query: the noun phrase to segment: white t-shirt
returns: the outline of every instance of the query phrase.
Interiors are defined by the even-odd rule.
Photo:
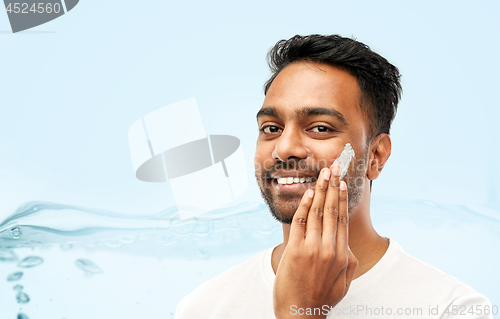
[[[331,311],[328,318],[442,318],[492,318],[492,312],[499,309],[492,308],[488,299],[457,279],[444,273],[438,269],[409,255],[393,240],[389,240],[389,247],[381,259],[368,271],[353,281],[347,294]],[[271,256],[275,246],[261,252],[247,261],[234,267],[204,283],[184,298],[178,305],[175,316],[176,319],[204,319],[216,318],[263,319],[274,319],[272,292],[275,276],[271,263]],[[312,309],[291,307],[290,314],[326,313],[330,309],[326,306],[322,309]]]

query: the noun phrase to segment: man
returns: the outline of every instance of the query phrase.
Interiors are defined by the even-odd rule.
[[[394,240],[382,237],[373,228],[370,217],[370,196],[372,181],[379,176],[391,153],[390,126],[395,115],[401,92],[398,69],[365,45],[352,39],[336,36],[309,35],[279,41],[269,52],[269,64],[273,73],[265,86],[265,100],[257,115],[259,130],[255,159],[256,177],[263,196],[272,214],[283,226],[283,243],[260,253],[248,261],[232,268],[204,284],[183,299],[178,306],[175,318],[386,318],[393,317],[434,318],[491,318],[492,309],[488,299],[471,288],[437,269],[406,254]],[[345,177],[340,178],[341,167],[332,164],[349,142],[355,154]]]

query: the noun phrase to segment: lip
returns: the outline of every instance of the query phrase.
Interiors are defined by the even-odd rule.
[[[293,172],[294,171],[288,171],[286,172],[278,172],[274,174],[271,178],[275,179],[279,177],[295,177],[299,178],[303,177],[307,178],[308,177],[312,177],[316,178],[318,177],[317,175],[313,175],[305,174],[301,172],[297,171]]]

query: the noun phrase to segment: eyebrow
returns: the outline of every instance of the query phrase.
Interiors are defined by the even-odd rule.
[[[276,108],[267,106],[261,109],[257,112],[256,118],[257,120],[261,117],[264,116],[279,117]]]
[[[349,125],[343,114],[334,109],[330,108],[322,107],[307,107],[302,109],[296,110],[297,117],[303,118],[320,115],[326,115],[334,117],[338,119],[343,125],[347,126]],[[259,110],[256,116],[257,120],[262,116],[266,116],[279,117],[279,113],[275,107],[268,106],[263,108]]]

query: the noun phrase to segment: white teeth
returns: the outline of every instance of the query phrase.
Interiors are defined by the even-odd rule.
[[[277,182],[280,184],[286,184],[286,182],[287,178],[277,178]]]
[[[294,177],[279,177],[275,179],[277,180],[278,184],[284,184],[303,183],[307,183],[312,182],[316,179],[312,177],[300,177],[302,178]]]

